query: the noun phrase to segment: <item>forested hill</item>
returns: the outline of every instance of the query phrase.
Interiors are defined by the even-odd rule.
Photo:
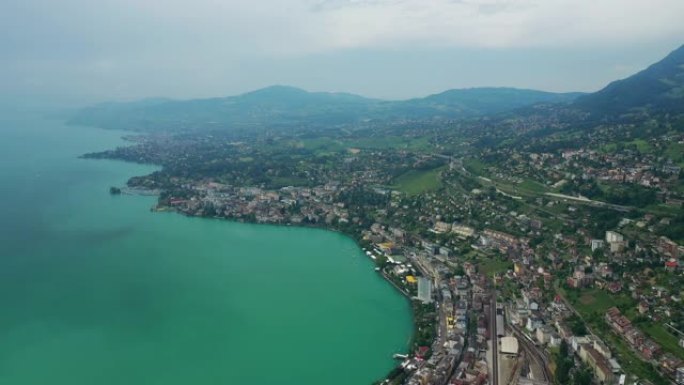
[[[607,87],[595,93],[583,96],[577,99],[575,105],[583,109],[595,112],[609,114],[623,114],[631,112],[659,112],[680,113],[684,112],[684,45],[663,59],[644,70],[628,78],[610,83]]]

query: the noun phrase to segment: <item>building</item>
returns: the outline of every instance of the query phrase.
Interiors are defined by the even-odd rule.
[[[510,355],[517,355],[519,350],[519,346],[517,338],[511,336],[501,337],[501,346],[500,350],[501,354]]]
[[[598,249],[602,249],[604,246],[604,241],[599,239],[592,239],[591,242],[591,248],[592,252]]]
[[[612,231],[607,231],[605,235],[605,239],[607,243],[615,243],[622,242],[624,241],[624,237],[619,233]]]
[[[434,231],[438,233],[444,233],[448,232],[452,230],[452,225],[448,223],[440,221],[439,221],[437,222],[436,222],[434,227]]]
[[[451,231],[456,234],[462,237],[472,237],[475,233],[475,229],[471,227],[462,225],[458,225],[454,224],[452,227]]]
[[[504,329],[504,322],[503,315],[499,314],[497,314],[496,317],[496,323],[497,333],[497,337],[503,337],[505,332]]]
[[[593,371],[596,378],[603,383],[611,383],[614,379],[613,369],[607,358],[602,355],[590,344],[581,344],[580,347],[579,355],[583,362],[593,369]]]
[[[680,385],[684,384],[684,367],[681,367],[677,369],[676,374],[676,383],[679,385]]]
[[[424,277],[418,277],[418,298],[422,303],[427,304],[432,303],[432,282],[428,279]]]

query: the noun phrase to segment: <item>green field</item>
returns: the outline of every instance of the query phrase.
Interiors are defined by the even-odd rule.
[[[431,145],[428,138],[424,137],[416,138],[410,138],[394,136],[386,136],[380,140],[374,137],[364,138],[352,138],[338,139],[329,137],[311,138],[295,141],[291,141],[287,143],[289,147],[300,148],[305,148],[320,153],[331,153],[344,151],[350,148],[367,149],[402,149],[418,151],[425,151],[430,149]]]
[[[684,144],[675,143],[671,143],[668,147],[665,152],[665,156],[671,159],[681,167],[684,167]]]
[[[594,288],[592,289],[583,290],[579,296],[572,292],[567,293],[568,299],[570,299],[575,307],[585,318],[597,313],[602,317],[608,309],[614,306],[627,309],[632,309],[635,305],[633,300],[629,297],[625,295],[613,295],[604,290]]]
[[[506,270],[511,269],[514,267],[510,261],[497,259],[493,258],[484,258],[484,257],[480,259],[479,265],[479,269],[484,275],[491,276],[498,273],[502,273],[508,271]]]
[[[417,195],[422,193],[439,189],[442,185],[440,178],[440,172],[444,170],[446,166],[430,170],[412,170],[405,173],[396,178],[393,182],[392,188],[393,188],[412,196]]]
[[[625,144],[629,146],[631,145],[635,145],[636,146],[638,151],[642,153],[648,153],[652,152],[653,148],[652,147],[647,141],[640,139],[636,139],[634,140]]]
[[[525,179],[523,182],[518,185],[518,188],[532,192],[539,193],[544,193],[548,191],[547,187],[540,183],[530,179]]]
[[[478,159],[472,158],[464,160],[463,164],[466,169],[470,172],[478,176],[482,176],[486,174],[485,169],[487,165]]]
[[[628,142],[610,143],[605,145],[601,148],[604,152],[611,153],[618,151],[620,147],[631,148],[635,147],[640,153],[649,153],[653,152],[653,148],[650,143],[642,139],[636,139]]]

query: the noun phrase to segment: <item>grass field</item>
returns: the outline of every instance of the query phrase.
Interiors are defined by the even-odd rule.
[[[628,142],[619,142],[623,145],[628,148],[635,146],[638,151],[642,153],[649,153],[653,152],[653,148],[647,141],[640,139],[636,139]],[[602,146],[602,151],[609,153],[616,152],[618,149],[618,143],[610,143]]]
[[[665,156],[671,159],[675,162],[681,167],[684,167],[684,144],[675,143],[671,143],[668,147],[665,152]]]
[[[392,187],[411,196],[420,194],[425,192],[432,191],[439,189],[442,185],[440,178],[440,172],[446,168],[444,167],[440,167],[435,169],[422,171],[414,170],[409,171],[401,175],[395,179]]]
[[[482,176],[486,174],[485,169],[487,167],[485,163],[481,162],[479,159],[471,158],[472,159],[468,159],[463,162],[464,167],[470,172],[478,176]]]
[[[652,147],[647,141],[640,139],[636,139],[634,140],[625,144],[628,145],[634,145],[636,146],[638,151],[642,153],[648,153],[652,152],[653,148]]]
[[[614,306],[618,306],[628,308],[634,307],[634,301],[626,295],[613,295],[601,289],[590,289],[586,290],[583,290],[579,297],[573,299],[573,297],[570,293],[568,295],[576,309],[585,317],[595,313],[603,316],[608,309]]]
[[[495,274],[505,272],[509,269],[513,269],[513,264],[509,261],[490,258],[481,258],[479,264],[479,270],[487,276],[491,276]]]
[[[527,179],[518,185],[519,190],[520,189],[526,190],[528,191],[538,193],[544,193],[548,191],[547,187],[540,183],[532,180],[531,179]]]
[[[399,149],[404,149],[418,151],[425,151],[431,148],[428,138],[409,138],[392,136],[382,137],[382,141],[377,138],[343,139],[336,139],[328,137],[315,138],[311,138],[298,141],[292,141],[287,144],[291,147],[298,148],[305,148],[317,152],[338,152],[348,150],[349,148],[366,149],[386,149],[390,148]]]

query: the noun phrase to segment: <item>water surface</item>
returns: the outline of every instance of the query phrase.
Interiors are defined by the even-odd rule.
[[[58,121],[6,115],[0,118],[0,363],[0,385],[123,384],[298,384],[365,385],[383,376],[393,365],[391,353],[406,351],[411,326],[408,303],[373,271],[371,263],[348,237],[321,230],[251,225],[149,212],[155,197],[109,196],[108,187],[123,184],[129,177],[150,172],[155,168],[114,161],[77,159],[78,155],[122,145],[120,132],[65,126]]]

